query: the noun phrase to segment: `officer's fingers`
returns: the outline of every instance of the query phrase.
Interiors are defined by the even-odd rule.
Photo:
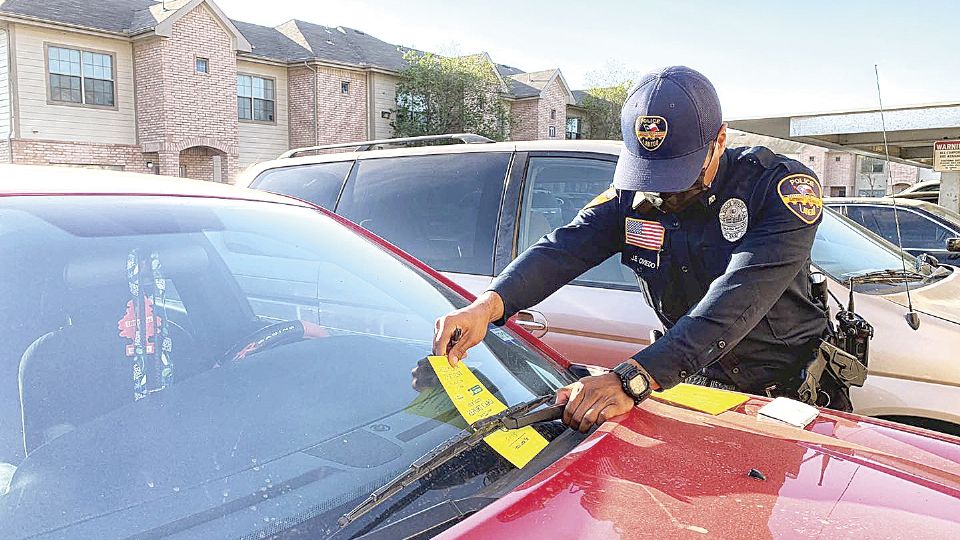
[[[606,401],[604,405],[598,406],[600,410],[597,416],[597,424],[601,424],[630,410],[628,406],[625,410],[622,405],[618,403],[616,399],[611,399]]]
[[[569,425],[583,433],[589,430],[596,418],[595,415],[599,412],[595,409],[600,403],[595,395],[585,392],[582,400],[576,411],[573,415]],[[594,420],[588,420],[588,416],[592,416]]]
[[[605,405],[603,405],[600,411],[597,415],[597,423],[600,424],[604,423],[613,417],[612,412],[610,412],[613,405],[612,403],[608,403]]]
[[[439,356],[447,354],[447,349],[452,336],[457,326],[451,321],[451,317],[448,315],[438,319],[436,323],[436,327],[433,345],[433,354]]]
[[[595,424],[599,424],[598,418],[601,411],[605,406],[605,402],[601,401],[598,401],[585,410],[578,428],[580,432],[585,433]]]
[[[476,345],[483,339],[485,332],[474,328],[463,332],[458,342],[452,346],[447,354],[450,365],[454,366],[467,355],[467,350]]]
[[[598,418],[598,423],[602,423],[612,418],[628,413],[635,405],[633,399],[626,396],[617,396],[607,400],[607,405],[602,408],[601,413]]]
[[[435,319],[435,330],[433,338],[432,351],[432,355],[439,355],[440,343],[443,338],[444,334],[444,317]]]
[[[571,394],[572,390],[568,385],[567,387],[563,387],[557,390],[555,396],[555,405],[565,404],[569,401]]]
[[[563,415],[563,422],[568,425],[571,425],[573,415],[583,398],[582,392],[584,384],[578,381],[566,387],[565,387],[569,392]]]

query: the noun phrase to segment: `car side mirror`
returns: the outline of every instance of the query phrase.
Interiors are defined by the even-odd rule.
[[[955,238],[948,238],[946,241],[946,247],[948,252],[960,252],[960,238],[953,237]]]

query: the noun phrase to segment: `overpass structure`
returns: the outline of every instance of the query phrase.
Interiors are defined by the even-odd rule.
[[[960,140],[960,102],[884,108],[882,123],[880,109],[874,109],[733,120],[728,122],[731,128],[750,133],[762,135],[885,159],[884,140],[884,124],[891,161],[929,168],[933,166],[935,141]],[[960,212],[960,171],[941,173],[940,205]]]

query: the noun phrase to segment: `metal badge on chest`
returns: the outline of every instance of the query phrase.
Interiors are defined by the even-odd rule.
[[[747,230],[749,218],[746,204],[743,200],[736,198],[731,198],[724,202],[719,212],[719,220],[722,234],[725,239],[731,242],[735,242],[744,236]]]

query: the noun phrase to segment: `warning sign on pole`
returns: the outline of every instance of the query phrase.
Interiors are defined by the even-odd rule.
[[[934,146],[934,171],[941,172],[960,172],[960,140],[944,140],[942,141],[935,141]]]

